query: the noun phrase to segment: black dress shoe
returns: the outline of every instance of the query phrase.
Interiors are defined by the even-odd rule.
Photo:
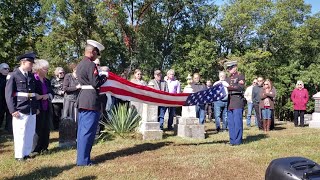
[[[16,161],[21,162],[25,161],[25,158],[15,158]]]
[[[91,162],[86,166],[96,166],[96,164],[92,162]]]
[[[48,149],[45,149],[41,151],[42,156],[43,155],[48,154],[50,153]]]
[[[32,157],[28,155],[29,156],[25,156],[24,158],[25,160],[28,159],[32,159]]]
[[[29,157],[32,158],[33,158],[39,155],[40,153],[35,151],[31,153],[30,153]]]
[[[175,129],[172,127],[168,127],[167,130],[169,131],[173,131]]]
[[[92,162],[91,162],[87,164],[76,165],[79,166],[85,167],[88,166],[96,166],[96,164]]]

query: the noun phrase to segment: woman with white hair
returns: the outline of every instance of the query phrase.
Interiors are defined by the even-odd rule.
[[[0,127],[2,126],[4,118],[5,120],[5,130],[9,132],[10,133],[12,133],[12,118],[11,114],[8,109],[5,98],[5,89],[7,78],[11,75],[7,75],[9,74],[9,65],[5,63],[1,63],[0,66]]]
[[[295,127],[298,127],[298,118],[300,115],[300,126],[303,127],[304,125],[304,115],[309,98],[308,90],[304,88],[304,84],[300,79],[297,83],[295,88],[291,94],[291,100],[293,101],[294,117],[294,123]]]
[[[48,102],[52,100],[54,94],[52,90],[50,80],[46,78],[48,72],[49,66],[49,65],[48,61],[41,59],[37,59],[39,60],[35,60],[33,67],[34,76],[36,81],[35,80],[37,94],[39,94],[40,99],[38,99],[39,103],[39,107],[40,113],[36,115],[36,133],[38,137],[38,139],[34,150],[32,154],[34,156],[48,151],[49,139],[50,129],[49,114],[50,102]]]
[[[55,130],[57,130],[59,129],[59,125],[62,113],[64,96],[63,85],[65,73],[64,69],[61,67],[57,67],[54,72],[55,76],[56,77],[53,77],[51,81],[51,85],[55,95],[53,101],[52,99],[53,113],[53,125]]]

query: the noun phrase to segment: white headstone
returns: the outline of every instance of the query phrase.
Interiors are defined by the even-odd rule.
[[[183,106],[182,109],[182,117],[196,117],[196,106]],[[192,89],[191,85],[188,85],[184,88],[183,93],[193,93],[193,89]]]
[[[164,131],[160,130],[160,124],[158,121],[158,106],[150,105],[143,103],[142,110],[142,120],[140,124],[140,128],[139,130],[140,132],[143,136],[143,140],[158,140],[162,139],[163,132]]]
[[[315,98],[315,111],[316,112],[312,113],[312,119],[309,123],[309,127],[312,128],[320,128],[320,114],[319,109],[320,109],[319,105],[320,107],[319,101],[320,103],[320,92],[316,93],[315,95],[313,95],[314,100]]]

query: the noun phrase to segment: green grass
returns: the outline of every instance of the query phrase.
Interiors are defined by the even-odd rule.
[[[206,127],[208,134],[206,140],[200,140],[186,139],[174,136],[172,132],[165,132],[163,141],[143,141],[137,136],[127,139],[117,138],[104,142],[97,143],[93,148],[92,157],[98,164],[92,167],[75,167],[76,149],[59,149],[57,140],[58,136],[57,132],[51,133],[51,141],[50,146],[51,154],[39,156],[29,161],[22,163],[16,162],[13,157],[13,144],[10,136],[6,135],[0,133],[0,179],[143,179],[242,179],[251,180],[264,179],[265,170],[271,161],[276,158],[292,156],[300,156],[308,158],[320,163],[319,148],[320,150],[320,129],[300,128],[294,128],[290,122],[276,125],[277,130],[265,134],[254,128],[244,130],[244,144],[235,147],[228,144],[229,137],[227,132],[216,134],[213,130],[213,123],[207,123]]]

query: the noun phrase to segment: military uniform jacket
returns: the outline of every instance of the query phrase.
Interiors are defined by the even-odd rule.
[[[226,79],[226,80],[229,84],[228,91],[229,95],[228,102],[228,108],[229,110],[236,109],[243,109],[244,107],[244,98],[243,94],[245,89],[244,85],[245,83],[245,79],[244,75],[240,74],[241,73],[236,72]]]
[[[81,109],[90,110],[100,111],[100,102],[101,104],[99,97],[99,89],[98,89],[107,79],[105,75],[101,76],[99,76],[99,74],[95,64],[94,64],[90,58],[86,57],[84,57],[84,59],[78,64],[76,73],[77,75],[78,80],[81,86],[87,85],[91,85],[94,89],[81,89],[78,96],[77,101],[77,107]]]
[[[35,93],[40,90],[36,90],[36,86],[35,79],[33,73],[28,72],[28,77],[25,77],[20,70],[20,69],[17,68],[11,75],[9,80],[7,82],[5,90],[6,94],[5,95],[8,108],[11,114],[17,111],[18,111],[24,114],[31,114],[29,113],[35,114],[39,108],[39,104],[35,97],[31,97],[17,96],[17,92],[31,93]]]

